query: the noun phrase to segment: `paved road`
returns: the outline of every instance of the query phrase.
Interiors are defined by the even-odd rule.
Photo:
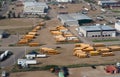
[[[0,47],[0,51],[2,51],[9,50],[13,52],[13,55],[9,57],[9,58],[4,61],[0,63],[0,67],[5,67],[13,65],[16,63],[18,58],[20,58],[24,57],[25,53],[25,51],[28,51],[36,49],[35,47]]]

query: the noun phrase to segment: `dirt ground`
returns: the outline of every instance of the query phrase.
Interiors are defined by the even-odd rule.
[[[109,57],[93,56],[89,58],[80,59],[80,58],[73,56],[73,52],[74,44],[56,44],[56,43],[53,37],[50,33],[49,30],[56,26],[61,25],[63,25],[56,19],[58,18],[53,18],[53,19],[46,21],[46,26],[39,31],[38,32],[39,35],[32,41],[37,42],[39,42],[41,44],[46,44],[43,46],[54,48],[56,48],[56,46],[61,46],[61,48],[57,50],[62,53],[61,54],[55,55],[51,55],[47,58],[37,58],[38,62],[42,63],[41,64],[36,66],[49,65],[53,65],[51,64],[58,65],[64,65],[79,64],[83,64],[87,63],[92,64],[98,64],[114,62],[120,61],[120,59],[119,55],[120,55],[119,51],[114,52],[116,56]],[[41,19],[29,18],[22,18],[18,19],[10,19],[0,20],[0,29],[6,29],[13,30],[18,29],[14,32],[16,32],[22,33],[24,28],[25,29],[24,33],[25,32],[30,31],[32,30],[26,30],[26,29],[26,28],[30,28],[41,21]],[[70,69],[70,76],[68,77],[86,77],[83,75],[87,75],[87,77],[98,77],[99,74],[100,76],[101,77],[105,76],[103,75],[107,75],[109,77],[109,74],[105,74],[105,72],[99,67],[98,69],[94,70],[90,68],[86,68],[86,70],[84,66],[84,68],[78,68]],[[24,72],[11,74],[10,77],[35,77],[33,76],[39,77],[37,76],[44,77],[56,77],[56,76],[48,71],[36,71],[32,72]],[[74,5],[70,4],[65,5],[69,8],[63,9],[55,8],[58,6],[52,6],[52,8],[54,8],[57,13],[61,11],[68,11],[70,13],[75,12],[79,12],[84,5],[84,4],[76,4]],[[94,11],[90,11],[88,15],[92,16],[100,12],[99,8],[96,12]],[[89,6],[85,4],[86,6],[87,7],[89,8]],[[95,75],[98,74],[97,76]],[[102,75],[101,73],[102,71]]]
[[[80,59],[72,55],[74,46],[74,44],[59,44],[58,45],[55,41],[53,37],[50,33],[50,29],[52,29],[57,26],[59,25],[63,25],[59,22],[61,21],[58,21],[56,17],[54,18],[50,19],[52,20],[45,21],[46,23],[45,28],[42,28],[42,29],[38,31],[38,36],[36,36],[36,37],[33,41],[33,42],[37,42],[41,44],[44,44],[46,46],[55,48],[56,46],[57,45],[61,46],[63,48],[59,50],[61,53],[61,54],[48,57],[49,58],[44,58],[38,59],[39,62],[43,62],[42,63],[41,65],[54,64],[61,65],[65,65],[86,63],[106,63],[111,62],[120,61],[119,56],[107,57],[96,56],[94,57],[82,59]],[[15,31],[17,33],[19,30],[19,33],[24,32],[31,31],[31,29],[26,30],[28,29],[25,28],[30,28],[34,26],[36,24],[40,23],[41,19],[35,18],[21,18],[19,19],[10,19],[0,20],[0,29],[7,29]],[[77,12],[81,10],[83,6],[87,7],[88,8],[90,7],[86,4],[83,4],[79,3],[81,4],[66,4],[67,8],[63,9],[59,9],[58,7],[53,5],[52,7],[51,5],[52,9],[56,9],[54,10],[55,12],[60,11],[68,11],[69,13],[73,12]],[[98,8],[95,13],[95,11],[90,11],[90,14],[87,15],[94,15],[96,12],[96,14],[100,12],[100,9]],[[16,12],[19,12],[20,7],[17,7],[15,8]],[[119,52],[115,52],[116,55],[119,55],[120,54]],[[14,7],[16,7],[12,5],[10,8],[10,9]],[[16,38],[18,39],[17,36]],[[16,29],[18,30],[15,30]],[[94,59],[95,58],[97,59]]]
[[[96,69],[94,69],[90,67],[85,67],[77,68],[73,68],[69,69],[69,76],[67,77],[119,77],[120,75],[120,74],[110,74],[105,72],[104,67],[105,66],[98,66],[100,67],[96,67]],[[39,77],[39,76],[42,77],[59,77],[53,73],[52,73],[49,71],[32,71],[34,72],[30,71],[32,72],[22,72],[14,73],[10,74],[10,77],[34,77],[32,76]]]

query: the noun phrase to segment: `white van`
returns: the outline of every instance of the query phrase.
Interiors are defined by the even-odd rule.
[[[7,77],[7,75],[6,71],[2,71],[1,77]]]

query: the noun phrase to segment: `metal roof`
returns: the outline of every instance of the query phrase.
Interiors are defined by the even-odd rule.
[[[80,20],[87,19],[93,20],[91,18],[83,14],[79,13],[73,13],[68,15],[70,16],[76,20]]]
[[[79,13],[72,13],[70,14],[62,14],[58,15],[58,19],[59,18],[65,21],[72,21],[85,20],[83,19],[93,20],[91,18],[83,14]]]
[[[116,25],[117,23],[120,27],[120,21],[116,22]]]
[[[61,14],[57,16],[64,21],[77,21],[69,15],[67,14]]]
[[[95,25],[93,26],[80,26],[80,28],[84,29],[86,31],[93,31],[106,30],[114,30],[116,29],[106,25]]]
[[[35,6],[44,7],[48,8],[48,5],[46,3],[42,2],[25,2],[24,5],[24,7],[34,6],[33,7]]]
[[[113,0],[100,0],[101,3],[115,3],[119,1]]]

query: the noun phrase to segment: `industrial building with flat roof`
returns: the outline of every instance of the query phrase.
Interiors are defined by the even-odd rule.
[[[23,13],[26,14],[36,14],[41,15],[42,14],[46,14],[48,9],[48,5],[46,3],[42,2],[25,2],[24,5]]]
[[[85,37],[116,37],[116,29],[106,25],[95,25],[93,26],[80,26],[78,29],[77,27],[77,31],[80,32],[78,33]]]
[[[120,31],[120,21],[117,21],[115,24],[115,29],[119,31]]]
[[[98,2],[98,6],[99,5],[102,7],[120,7],[120,1],[112,0],[99,0]]]
[[[72,13],[70,14],[59,14],[57,17],[61,22],[63,25],[68,26],[79,26],[79,25],[84,23],[88,23],[92,22],[92,19],[89,17],[83,14],[79,13]]]

